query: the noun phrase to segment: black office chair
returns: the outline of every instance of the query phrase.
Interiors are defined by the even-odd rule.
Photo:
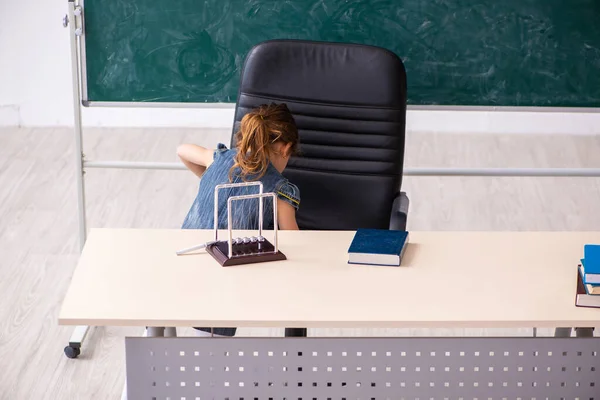
[[[274,40],[257,44],[248,54],[242,71],[233,132],[237,131],[242,117],[252,109],[262,104],[273,102],[285,102],[293,114],[299,129],[300,155],[291,159],[283,175],[300,188],[301,204],[297,217],[299,228],[305,230],[354,230],[361,228],[406,230],[408,198],[401,190],[404,154],[406,109],[406,76],[403,64],[399,57],[386,49],[363,45],[292,40]],[[286,336],[305,336],[305,329],[286,329]]]

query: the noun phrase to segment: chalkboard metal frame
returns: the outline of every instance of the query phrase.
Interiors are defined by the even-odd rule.
[[[590,107],[554,107],[532,106],[476,106],[442,105],[407,105],[407,110],[420,111],[477,111],[488,112],[492,111],[505,112],[532,112],[555,113],[600,113],[600,108]],[[146,102],[106,102],[82,100],[82,106],[90,108],[184,108],[209,109],[235,109],[235,103],[190,103]]]
[[[82,105],[86,106],[86,103],[88,103],[88,95],[87,68],[87,62],[85,41],[86,33],[85,27],[84,0],[76,0],[76,4],[79,4],[81,11],[81,19],[82,33],[80,37],[79,45],[80,57],[80,65],[81,87]]]
[[[86,220],[84,165],[81,105],[82,82],[81,77],[81,62],[82,56],[81,49],[82,37],[84,33],[83,24],[83,13],[78,0],[68,0],[68,13],[62,25],[69,28],[71,57],[73,102],[74,122],[74,128],[76,180],[78,207],[79,249],[82,252],[87,234]],[[76,356],[80,353],[83,341],[87,335],[89,328],[88,326],[77,326],[74,330],[70,338],[68,346],[65,347],[65,354],[71,358],[73,353]]]

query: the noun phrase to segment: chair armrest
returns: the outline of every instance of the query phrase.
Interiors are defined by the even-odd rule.
[[[391,214],[390,221],[390,230],[406,230],[407,222],[407,218],[409,207],[409,198],[405,192],[400,192],[394,201]]]

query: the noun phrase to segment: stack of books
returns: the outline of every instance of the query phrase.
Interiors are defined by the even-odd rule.
[[[401,231],[374,229],[358,229],[348,250],[348,263],[353,264],[378,265],[385,266],[400,266],[405,251],[408,245],[409,234],[405,231]]]
[[[582,307],[589,307],[600,308],[600,245],[595,245],[589,244],[584,246],[584,257],[578,267],[577,293],[576,298],[576,305]]]

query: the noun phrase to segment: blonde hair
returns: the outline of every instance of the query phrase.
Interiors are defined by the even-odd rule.
[[[258,180],[266,173],[273,150],[272,145],[278,141],[285,145],[291,143],[291,154],[297,154],[298,138],[298,133],[294,118],[285,104],[277,104],[273,103],[269,105],[262,105],[247,114],[242,118],[239,131],[235,134],[235,141],[238,151],[235,157],[233,166],[230,171],[230,181],[235,169],[239,168],[242,180],[246,181],[250,175],[253,180]]]

